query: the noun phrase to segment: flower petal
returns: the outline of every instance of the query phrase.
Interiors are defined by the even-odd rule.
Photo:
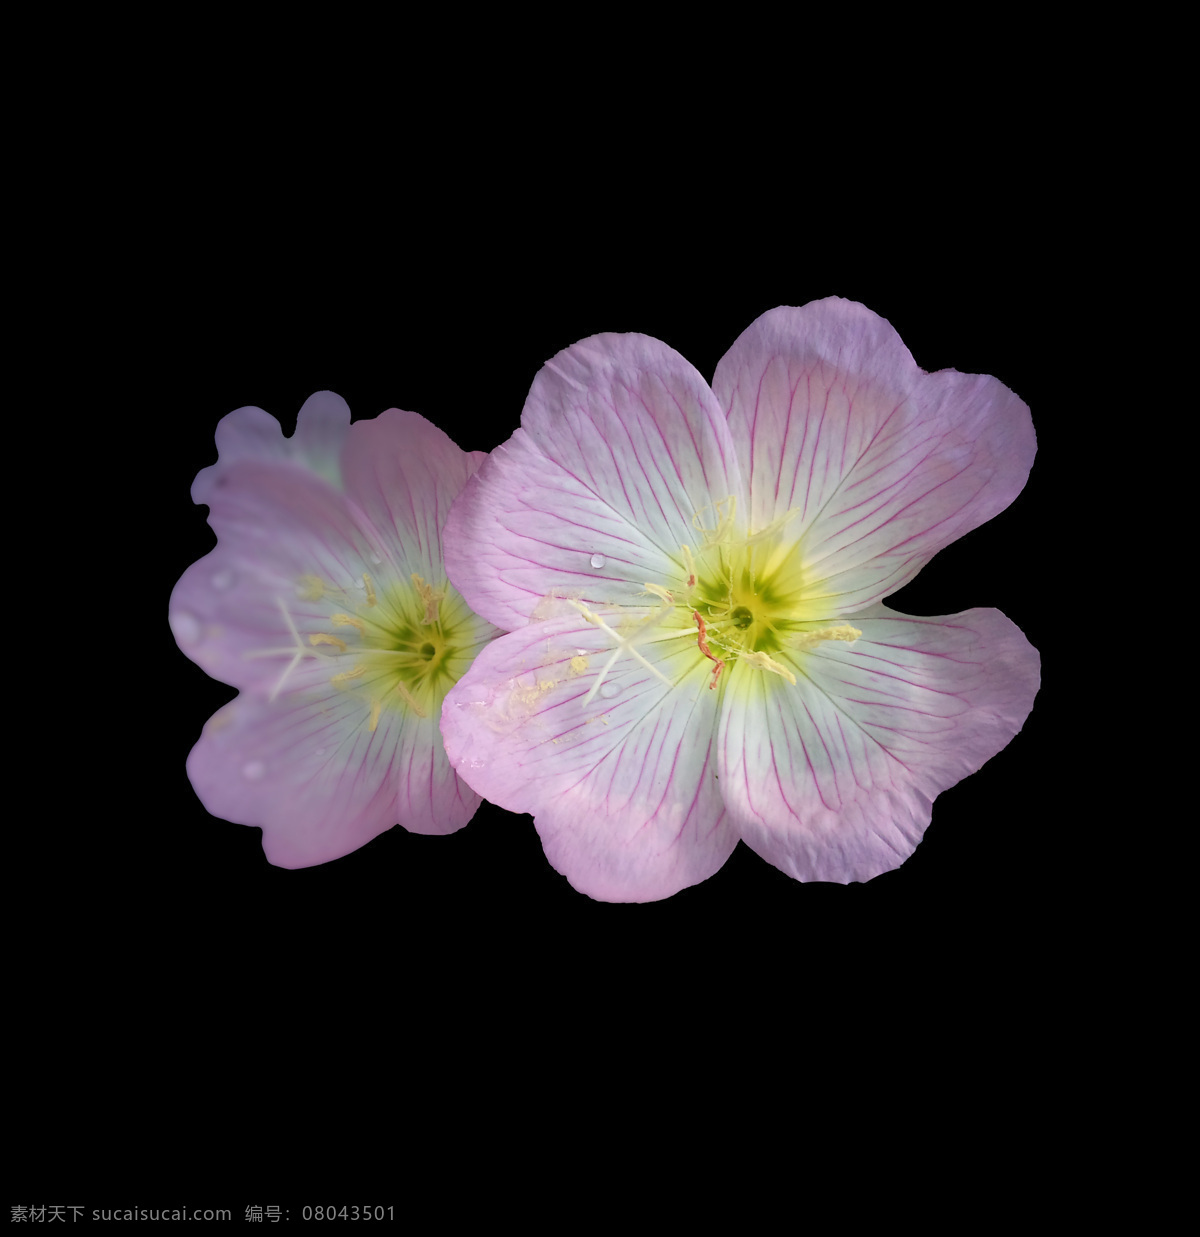
[[[934,797],[980,767],[1020,730],[1039,686],[1039,656],[1018,628],[996,609],[975,609],[950,617],[910,618],[877,605],[852,617],[863,636],[852,645],[832,641],[788,659],[798,678],[795,687],[776,677],[745,675],[739,665],[728,692],[719,741],[720,785],[729,812],[749,847],[798,880],[862,881],[898,866],[913,852],[928,824]]]
[[[350,594],[365,588],[363,579],[389,551],[380,533],[361,527],[349,514],[344,497],[313,473],[286,465],[240,460],[220,468],[208,496],[210,522],[218,534],[219,546],[187,569],[173,590],[169,610],[170,623],[182,650],[211,676],[244,689],[271,690],[287,661],[283,655],[263,656],[264,650],[282,650],[328,628],[331,605],[312,594],[303,581],[318,580],[322,590],[340,589]]]
[[[183,651],[213,675],[244,689],[240,697],[212,719],[188,760],[193,786],[209,810],[236,822],[262,826],[268,859],[286,868],[320,863],[347,853],[397,823],[417,833],[447,833],[467,824],[480,800],[452,771],[442,745],[436,712],[445,679],[467,668],[478,646],[497,632],[445,587],[439,542],[440,521],[482,455],[467,455],[420,416],[393,410],[374,421],[349,426],[349,412],[339,398],[324,392],[305,403],[293,442],[283,441],[276,422],[257,409],[244,409],[223,420],[217,434],[222,458],[199,479],[193,493],[208,504],[219,546],[185,573],[171,596],[170,622]],[[403,681],[406,653],[388,640],[405,641],[408,622],[432,624],[426,670],[437,674],[413,695]]]
[[[528,621],[543,597],[555,590],[596,603],[624,601],[648,581],[668,587],[685,576],[679,547],[697,539],[694,518],[728,496],[742,496],[742,483],[723,414],[703,378],[685,359],[661,342],[645,335],[593,336],[561,352],[539,372],[526,403],[520,429],[486,461],[455,504],[446,526],[445,551],[449,576],[474,610],[506,630]]]
[[[428,581],[440,583],[445,577],[441,544],[442,530],[453,501],[487,455],[462,451],[443,431],[416,413],[390,409],[372,420],[357,422],[346,444],[342,465],[343,484],[354,511],[381,533],[392,557],[399,553],[404,559],[393,563],[403,580],[415,571]]]
[[[217,464],[201,470],[193,483],[192,496],[196,503],[210,504],[212,494],[225,470],[236,462],[288,463],[312,472],[336,488],[340,487],[340,461],[342,446],[350,427],[350,409],[344,400],[333,392],[323,391],[308,397],[298,414],[296,432],[290,439],[284,438],[279,421],[258,407],[244,407],[227,415],[217,424],[216,437],[219,458]]]
[[[803,556],[814,591],[829,598],[828,613],[844,615],[898,590],[938,550],[1009,506],[1025,484],[1036,448],[1029,407],[995,378],[947,370],[927,375],[920,370],[890,324],[861,305],[831,297],[799,308],[781,307],[761,316],[742,334],[717,367],[713,390],[724,408],[749,487],[753,528],[760,529],[794,508],[798,513],[788,528],[802,539]]]
[[[612,655],[614,643],[605,631],[574,614],[528,625],[490,644],[444,700],[441,729],[452,764],[481,795],[511,811],[532,813],[549,862],[578,890],[604,901],[651,901],[708,878],[722,866],[738,840],[724,816],[713,760],[718,693],[707,690],[709,675],[699,663],[694,637],[663,631],[636,645],[639,654],[677,683],[670,688],[628,652],[620,654],[591,702],[583,703]],[[597,612],[610,623],[621,622],[614,608]],[[639,610],[624,613],[627,624],[647,614]]]
[[[434,717],[420,718],[409,712],[385,710],[371,732],[362,699],[330,687],[327,670],[311,664],[299,668],[285,691],[273,702],[245,692],[211,718],[188,758],[188,774],[199,798],[210,813],[237,823],[263,827],[263,846],[270,863],[287,868],[310,866],[344,856],[398,823],[416,833],[439,834],[454,832],[469,822],[481,800],[450,768]]]

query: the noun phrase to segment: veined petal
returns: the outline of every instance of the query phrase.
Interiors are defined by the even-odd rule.
[[[463,679],[448,693],[442,709],[442,734],[453,766],[482,796],[512,811],[532,813],[549,862],[580,891],[604,901],[651,901],[706,879],[722,866],[738,840],[725,818],[715,774],[713,750],[719,693],[708,690],[709,677],[692,633],[657,631],[633,646],[643,661],[624,651],[607,670],[615,645],[606,631],[574,614],[528,625],[487,645]],[[618,631],[629,632],[649,611],[600,609],[595,613]],[[661,681],[646,663],[673,680],[674,687]],[[602,684],[589,703],[584,702],[602,674]]]
[[[283,650],[329,628],[330,595],[352,598],[365,596],[364,574],[370,575],[389,553],[385,538],[375,530],[366,531],[349,515],[344,497],[313,473],[284,465],[243,460],[223,466],[207,498],[210,522],[220,538],[217,548],[187,569],[173,590],[169,611],[172,629],[183,651],[213,677],[243,689],[269,689],[279,677]],[[269,649],[281,650],[273,658],[262,655]]]
[[[263,846],[270,863],[287,868],[310,866],[344,856],[397,823],[416,833],[441,834],[453,832],[467,824],[479,805],[479,797],[450,769],[435,719],[397,710],[383,710],[373,731],[361,698],[336,691],[324,669],[311,664],[298,668],[287,688],[272,702],[245,692],[209,720],[187,763],[189,777],[201,801],[212,814],[237,823],[263,827]]]
[[[502,628],[514,629],[531,618],[540,600],[554,590],[594,603],[625,602],[649,580],[669,588],[686,577],[680,547],[698,541],[697,520],[718,521],[713,505],[743,497],[742,481],[724,417],[704,379],[684,358],[659,341],[643,335],[608,335],[589,338],[558,354],[538,374],[524,408],[521,428],[489,457],[455,503],[445,530],[446,563],[450,578],[474,610]]]
[[[442,744],[437,718],[445,691],[497,630],[471,612],[444,576],[438,530],[451,501],[483,456],[463,453],[446,436],[418,415],[392,410],[376,420],[349,426],[349,411],[338,397],[323,392],[304,404],[294,440],[285,444],[273,419],[258,410],[241,410],[224,420],[218,432],[221,459],[194,487],[196,499],[208,503],[219,546],[185,573],[171,596],[170,623],[182,650],[211,674],[244,689],[238,699],[212,719],[188,760],[193,785],[208,809],[233,821],[263,827],[265,853],[280,867],[306,866],[342,856],[396,823],[417,833],[447,833],[467,823],[480,801],[451,769]]]
[[[390,409],[372,420],[357,423],[346,445],[342,465],[345,490],[354,510],[363,514],[370,526],[382,532],[390,557],[402,557],[394,565],[402,579],[414,572],[439,586],[445,577],[441,536],[453,500],[486,457],[485,452],[465,453],[443,431],[416,413]]]
[[[351,414],[347,403],[333,392],[323,391],[309,397],[299,411],[295,435],[285,439],[277,419],[256,406],[245,407],[228,414],[217,424],[216,437],[219,458],[217,464],[201,470],[193,483],[192,495],[194,502],[208,504],[219,479],[230,465],[242,461],[291,464],[315,474],[337,489],[341,483],[340,459],[343,444],[350,427]]]
[[[1019,731],[1033,704],[1040,677],[1039,656],[1016,625],[995,609],[975,609],[950,617],[910,618],[876,605],[852,616],[862,635],[854,644],[831,641],[805,653],[778,654],[797,674],[795,687],[776,677],[739,675],[727,695],[719,739],[720,787],[730,814],[748,845],[768,861],[797,879],[845,882],[868,879],[900,865],[916,847],[929,822],[933,798],[984,764]]]
[[[849,614],[899,589],[938,550],[1003,510],[1023,488],[1036,450],[1029,407],[995,378],[947,370],[928,375],[921,371],[890,324],[861,305],[831,297],[799,308],[781,307],[761,316],[742,334],[717,367],[713,390],[728,416],[730,430],[747,476],[753,529],[765,527],[794,508],[789,530],[799,539],[810,594],[828,598],[827,613]]]

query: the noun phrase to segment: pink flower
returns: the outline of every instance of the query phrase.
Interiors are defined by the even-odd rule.
[[[485,462],[454,504],[445,533],[447,571],[472,608],[511,633],[490,644],[445,698],[441,728],[452,763],[480,794],[509,810],[532,813],[550,863],[578,889],[604,901],[660,899],[715,874],[740,840],[798,880],[862,881],[900,865],[922,838],[935,796],[981,766],[1019,731],[1039,684],[1039,657],[1019,629],[997,610],[976,609],[946,618],[909,618],[881,605],[941,548],[1006,508],[1025,484],[1036,446],[1028,407],[992,377],[920,370],[890,324],[858,304],[832,299],[764,314],[743,333],[719,364],[711,390],[689,363],[659,340],[634,334],[591,337],[555,356],[536,377],[517,432]]]
[[[185,572],[170,597],[170,624],[182,651],[211,675],[240,689],[239,696],[210,719],[188,759],[189,778],[208,811],[231,821],[263,827],[263,846],[271,863],[294,869],[343,856],[398,823],[415,833],[451,833],[468,823],[481,800],[448,764],[437,727],[442,698],[497,630],[473,614],[444,575],[440,534],[449,507],[485,454],[462,452],[443,432],[418,415],[393,409],[351,426],[349,408],[339,396],[323,391],[305,401],[293,439],[284,439],[277,421],[256,407],[239,408],[217,425],[218,463],[199,472],[191,495],[208,506],[219,545]]]

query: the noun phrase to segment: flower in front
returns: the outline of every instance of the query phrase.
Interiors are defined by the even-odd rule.
[[[941,548],[1005,508],[1024,486],[1036,448],[1029,409],[994,377],[920,370],[890,324],[861,306],[835,298],[766,313],[745,331],[718,365],[711,389],[689,363],[660,341],[642,335],[601,335],[582,341],[549,361],[534,381],[517,433],[491,455],[454,504],[445,532],[447,572],[474,610],[511,632],[492,643],[445,698],[441,728],[451,760],[474,789],[505,808],[532,813],[549,861],[578,889],[601,900],[642,901],[665,897],[718,871],[739,839],[788,874],[803,880],[862,881],[900,865],[919,843],[937,794],[980,767],[1019,731],[1039,686],[1039,656],[1016,626],[992,608],[937,618],[910,618],[881,605]]]
[[[284,439],[277,421],[259,408],[241,408],[217,425],[218,463],[199,472],[191,496],[208,507],[219,545],[185,572],[172,593],[169,618],[180,649],[212,676],[241,689],[238,697],[211,717],[187,761],[188,775],[208,811],[236,823],[262,826],[264,850],[272,864],[295,869],[343,856],[398,823],[417,833],[449,834],[469,822],[481,799],[450,768],[437,727],[443,696],[498,630],[472,613],[443,572],[441,530],[452,501],[486,456],[461,451],[443,432],[415,413],[391,410],[352,425],[345,401],[321,391],[303,404],[293,439]]]

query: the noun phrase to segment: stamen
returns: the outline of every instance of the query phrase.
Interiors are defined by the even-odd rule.
[[[842,624],[808,632],[798,633],[792,641],[793,646],[802,649],[810,649],[827,640],[841,641],[852,643],[862,636],[861,631],[848,624]]]
[[[335,636],[330,635],[326,633],[317,633],[309,635],[309,641],[312,646],[327,645],[334,646],[341,652],[347,651],[347,646],[346,642]]]
[[[362,576],[366,592],[367,605],[372,607],[377,604],[377,599],[370,576],[364,573]]]
[[[741,661],[778,675],[784,678],[793,685],[797,684],[795,676],[789,669],[777,662],[763,651],[742,654]]]
[[[369,731],[374,732],[376,729],[381,710],[381,702],[377,699],[371,703],[371,711],[368,726]]]
[[[425,718],[427,715],[423,708],[419,705],[403,682],[398,681],[396,686],[398,691],[405,702],[416,714],[419,718]]]
[[[762,529],[747,536],[745,544],[748,545],[765,538],[781,529],[797,515],[801,513],[802,508],[791,508]]]
[[[645,587],[648,592],[660,598],[664,603],[667,608],[673,607],[674,601],[672,594],[662,586],[651,583],[646,583]]]
[[[334,686],[339,686],[347,681],[361,677],[365,672],[365,666],[361,664],[355,666],[352,670],[337,674],[331,677],[330,681]]]
[[[352,626],[356,628],[361,636],[365,633],[365,624],[362,619],[345,614],[338,613],[331,616],[331,620],[335,626]]]
[[[718,519],[717,527],[712,530],[707,529],[700,523],[700,516],[707,507],[693,516],[693,526],[705,536],[705,548],[719,544],[727,540],[736,516],[736,495],[731,495],[710,505]],[[723,515],[721,509],[728,503],[728,509]]]
[[[438,616],[438,605],[444,597],[444,590],[435,590],[421,577],[417,573],[412,573],[411,578],[420,598],[425,605],[425,615],[422,621],[423,625],[431,625],[437,622]]]
[[[325,593],[325,586],[322,579],[311,574],[307,574],[300,577],[297,583],[297,595],[300,599],[308,601],[319,601]]]
[[[695,563],[690,545],[681,545],[681,551],[684,558],[685,564],[688,574],[686,587],[690,589],[696,586],[696,576]]]

